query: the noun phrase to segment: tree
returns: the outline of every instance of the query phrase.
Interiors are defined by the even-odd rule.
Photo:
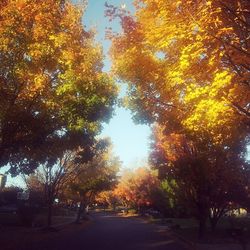
[[[95,197],[95,201],[100,204],[102,205],[111,207],[115,212],[117,205],[121,204],[120,203],[120,200],[118,196],[116,195],[115,190],[108,190],[106,191],[101,192]]]
[[[124,172],[120,179],[119,183],[114,191],[117,195],[123,202],[126,207],[131,207],[136,209],[139,213],[143,213],[145,208],[153,207],[155,199],[155,191],[160,187],[160,183],[155,174],[150,169],[144,168],[139,168],[134,171],[130,171],[128,170]]]
[[[0,76],[0,167],[9,164],[11,174],[16,175],[20,172],[29,173],[36,169],[39,164],[47,161],[48,147],[55,143],[59,144],[63,141],[72,141],[68,144],[68,150],[76,149],[80,145],[85,144],[88,137],[97,134],[101,128],[101,122],[105,122],[110,118],[118,89],[108,75],[102,72],[102,52],[100,47],[94,44],[94,32],[84,30],[82,23],[83,8],[75,5],[68,0],[41,1],[35,0],[23,0],[13,1],[7,0],[0,3],[0,57],[1,61]]]
[[[111,149],[111,145],[109,141],[105,139],[99,140],[100,146],[95,148],[94,153],[94,157],[89,161],[85,163],[81,162],[79,165],[79,172],[75,175],[73,179],[66,181],[66,186],[63,194],[66,199],[70,199],[78,203],[79,206],[76,219],[76,222],[79,224],[82,213],[90,202],[94,199],[95,195],[96,195],[102,191],[111,189],[116,183],[117,179],[117,173],[120,166],[120,162],[118,158],[113,156]]]
[[[64,143],[61,142],[61,145],[56,144],[49,148],[47,157],[46,162],[36,169],[35,173],[31,175],[26,178],[26,182],[28,190],[33,193],[35,192],[40,194],[42,193],[43,199],[48,208],[47,219],[47,226],[51,227],[52,212],[55,199],[59,197],[68,184],[69,182],[73,182],[76,178],[83,170],[81,166],[86,163],[92,160],[94,156],[94,151],[96,152],[104,149],[108,144],[108,142],[104,140],[96,141],[89,141],[90,144],[78,149],[73,151],[67,150],[68,146],[65,147]]]
[[[113,6],[107,6],[106,15],[111,18],[120,18],[123,33],[117,34],[111,34],[112,44],[111,53],[113,61],[113,72],[119,79],[128,83],[129,89],[126,103],[133,112],[138,122],[151,123],[156,122],[162,128],[162,134],[154,147],[154,160],[162,175],[166,174],[175,180],[183,198],[189,197],[189,205],[195,213],[200,222],[200,234],[203,233],[206,221],[213,206],[215,210],[224,211],[223,206],[228,203],[229,197],[221,199],[228,188],[232,188],[245,173],[244,153],[246,149],[249,126],[249,39],[248,35],[249,23],[249,1],[242,0],[236,1],[225,1],[213,0],[209,1],[137,0],[136,5],[136,11],[134,16]],[[214,223],[218,214],[214,212]],[[223,176],[221,183],[218,176]]]
[[[215,144],[223,140],[229,140],[233,137],[245,136],[249,126],[249,39],[248,35],[249,23],[249,1],[244,0],[234,1],[226,1],[214,0],[208,1],[138,0],[136,4],[136,14],[132,16],[124,11],[108,5],[107,16],[120,18],[123,32],[119,34],[111,35],[113,45],[111,51],[113,62],[113,70],[117,77],[129,84],[129,106],[135,114],[135,118],[141,122],[151,122],[156,120],[162,124],[168,124],[170,128],[183,127],[193,132],[209,133]]]
[[[154,129],[155,142],[152,146],[152,151],[151,160],[155,167],[160,169],[162,178],[169,178],[175,180],[177,185],[175,191],[178,199],[190,209],[192,214],[198,219],[200,227],[199,235],[202,237],[204,233],[207,219],[210,218],[212,229],[214,230],[218,221],[230,208],[230,204],[233,202],[237,203],[237,191],[244,188],[243,181],[246,175],[246,172],[249,167],[244,158],[243,154],[244,150],[237,141],[227,146],[214,145],[203,137],[201,142],[192,137],[192,141],[187,135],[174,133],[169,133],[163,128],[159,126]]]
[[[36,193],[41,195],[44,202],[47,206],[48,210],[47,217],[47,228],[51,227],[52,219],[52,211],[55,200],[58,196],[64,186],[66,181],[68,181],[72,179],[74,175],[76,175],[79,170],[75,164],[73,168],[73,166],[77,153],[68,151],[64,153],[64,155],[55,162],[47,162],[36,169],[35,173],[27,177],[26,180],[27,187],[30,193]]]
[[[6,187],[1,190],[0,193],[0,206],[3,205],[17,205],[18,202],[17,197],[17,193],[22,191],[23,190],[19,187],[11,186],[10,187]]]

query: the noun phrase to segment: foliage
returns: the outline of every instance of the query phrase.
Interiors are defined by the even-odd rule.
[[[41,163],[47,162],[51,146],[56,147],[62,143],[68,149],[73,149],[85,143],[88,138],[99,132],[103,121],[107,121],[110,117],[117,92],[116,86],[107,74],[102,72],[102,49],[94,43],[94,34],[90,31],[86,31],[82,24],[83,9],[67,0],[42,1],[34,0],[21,0],[15,1],[7,0],[0,3],[0,57],[1,61],[0,74],[0,167],[9,163],[11,173],[16,176],[19,172],[30,173]],[[60,157],[63,152],[57,152]]]
[[[214,144],[244,135],[249,125],[249,52],[249,1],[244,0],[234,1],[221,1],[217,0],[205,1],[137,0],[135,16],[109,5],[106,14],[111,18],[120,17],[123,33],[111,35],[113,45],[111,51],[113,62],[113,70],[117,77],[129,84],[129,107],[134,111],[136,119],[141,122],[151,122],[155,120],[159,123],[167,125],[169,129],[184,128],[194,133],[208,133],[212,139]]]
[[[229,206],[230,202],[237,200],[237,192],[245,191],[248,165],[244,160],[246,148],[249,142],[249,76],[249,7],[249,1],[244,0],[232,1],[206,0],[208,1],[139,0],[135,1],[136,10],[134,16],[127,12],[108,4],[106,14],[111,19],[120,18],[123,33],[117,34],[108,33],[112,41],[111,53],[113,62],[113,71],[116,77],[129,84],[128,98],[124,101],[133,112],[137,121],[156,124],[152,147],[151,162],[159,171],[159,178],[176,181],[173,194],[186,205],[199,220],[201,230],[204,229],[206,219],[210,216],[212,224],[216,225],[217,221]]]
[[[239,197],[238,193],[243,192],[246,186],[243,181],[247,175],[249,167],[244,158],[244,149],[238,141],[234,142],[226,146],[212,145],[209,140],[191,140],[187,135],[174,133],[169,133],[161,127],[157,126],[154,131],[155,140],[152,146],[151,160],[155,167],[160,169],[162,178],[169,178],[175,181],[174,192],[176,198],[186,205],[201,223],[204,223],[209,216],[213,227],[215,227],[220,218],[227,210],[231,208],[232,203],[239,204]]]
[[[30,193],[33,194],[35,193],[40,196],[41,200],[48,208],[48,226],[51,226],[51,221],[52,211],[54,204],[56,198],[59,198],[61,193],[62,193],[69,183],[73,182],[77,177],[83,171],[82,164],[89,162],[93,157],[93,152],[89,152],[90,150],[94,151],[94,147],[99,150],[105,148],[107,142],[103,141],[100,141],[94,145],[89,149],[90,145],[85,145],[85,148],[78,148],[78,150],[72,151],[64,151],[62,156],[59,158],[55,157],[56,161],[48,161],[36,169],[35,173],[27,177],[26,180],[27,187]],[[33,202],[34,204],[34,197]]]
[[[101,192],[95,197],[95,201],[100,204],[105,206],[109,206],[110,207],[115,211],[117,205],[120,205],[121,203],[119,198],[114,191],[115,190],[108,190],[106,191]]]
[[[76,203],[80,204],[76,221],[79,222],[81,213],[84,208],[93,200],[94,196],[102,191],[111,189],[116,183],[117,179],[117,173],[121,164],[118,157],[113,156],[112,151],[111,144],[108,139],[100,139],[97,143],[96,148],[93,148],[94,157],[87,162],[79,162],[76,174],[65,182],[65,186],[62,193],[62,198],[65,200],[70,200]]]
[[[138,212],[142,212],[143,209],[149,207],[153,208],[154,202],[155,194],[157,194],[157,190],[161,184],[157,178],[156,174],[149,169],[145,168],[139,168],[134,171],[126,170],[123,174],[115,190],[114,191],[119,198],[123,201],[124,205],[137,209]]]
[[[120,165],[120,162],[118,158],[113,156],[111,150],[111,145],[107,143],[107,147],[103,148],[96,148],[95,155],[92,160],[91,160],[86,163],[80,164],[78,173],[75,177],[73,183],[71,181],[67,183],[72,192],[81,197],[82,196],[89,192],[97,193],[103,190],[108,189],[114,185],[116,181],[116,175]]]
[[[0,205],[17,205],[17,193],[22,191],[22,189],[18,187],[12,186],[11,187],[7,187],[3,188],[0,192]]]

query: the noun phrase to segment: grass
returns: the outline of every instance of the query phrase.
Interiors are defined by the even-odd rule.
[[[79,232],[81,230],[85,227],[89,225],[90,221],[83,221],[83,223],[79,225],[74,224],[68,225],[65,227],[63,227],[58,230],[54,231],[34,230],[29,228],[21,227],[0,227],[0,240],[1,244],[0,245],[0,250],[2,246],[6,249],[12,250],[21,249],[25,249],[29,246],[31,246],[38,245],[39,247],[40,242],[51,242],[56,239],[54,238],[57,237],[62,237],[75,234],[75,232]]]
[[[20,223],[19,216],[15,213],[0,213],[0,225],[9,225],[7,226],[14,225],[20,225]]]
[[[60,224],[69,223],[75,220],[75,216],[52,216],[52,225],[56,225]],[[33,223],[34,227],[43,227],[47,225],[47,218],[46,214],[40,214],[36,216]]]
[[[71,211],[67,209],[61,208],[56,208],[53,210],[52,221],[52,225],[55,224],[60,224],[67,223],[74,220],[76,213],[75,211]],[[21,226],[20,216],[16,213],[0,213],[0,225],[5,226]],[[35,215],[33,223],[34,228],[35,227],[41,227],[46,226],[47,220],[47,209],[45,208]]]
[[[148,222],[162,225],[166,225],[183,238],[189,241],[197,243],[215,244],[234,243],[238,243],[247,242],[250,237],[250,218],[246,217],[225,217],[220,220],[214,233],[212,231],[208,222],[207,225],[207,230],[205,236],[201,241],[198,237],[198,225],[197,221],[193,218],[155,218],[152,216],[148,216],[147,219]],[[232,229],[237,229],[241,230],[241,229],[245,228],[241,236],[232,236],[231,233],[233,232]]]
[[[250,239],[250,219],[246,217],[235,217],[237,218],[223,217],[219,222],[214,233],[211,229],[209,223],[207,223],[207,230],[203,239],[198,239],[198,226],[197,222],[193,219],[170,219],[173,221],[172,225],[179,225],[180,227],[176,227],[172,226],[175,232],[176,232],[183,237],[188,240],[195,242],[212,244],[233,243],[238,243],[243,241],[247,241],[247,239]],[[240,234],[232,236],[237,229]],[[245,227],[244,231],[241,230]]]

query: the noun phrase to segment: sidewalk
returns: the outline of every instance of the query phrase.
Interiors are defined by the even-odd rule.
[[[54,216],[56,217],[52,217],[52,223],[51,228],[58,229],[58,230],[64,228],[62,227],[66,226],[70,224],[73,224],[75,221],[75,216]],[[46,225],[43,225],[41,226],[29,228],[32,230],[36,231],[40,231],[46,228]]]
[[[187,239],[170,229],[168,230],[171,230],[172,234],[180,240],[185,243],[186,246],[191,250],[250,250],[250,244],[247,244],[246,248],[242,248],[244,247],[238,243],[227,243],[213,244],[199,243],[191,241]]]
[[[195,248],[192,249],[199,250],[244,250],[242,249],[246,250],[250,250],[250,246],[248,243],[248,245],[245,249],[239,244],[196,244]]]
[[[75,217],[67,217],[65,222],[58,220],[58,223],[54,223],[51,227],[55,230],[45,230],[45,226],[39,227],[30,227],[30,228],[18,226],[0,227],[0,243],[1,241],[0,248],[2,250],[18,250],[20,246],[24,246],[32,244],[39,244],[39,242],[50,239],[61,234],[67,234],[67,232],[73,230],[77,230],[89,224],[90,220],[84,222],[79,226],[75,224]]]
[[[158,225],[161,225],[162,231],[169,232],[173,235],[173,237],[177,238],[181,241],[191,250],[250,250],[250,244],[247,244],[246,248],[243,248],[243,246],[235,240],[231,242],[230,241],[228,242],[222,243],[224,242],[218,243],[199,243],[191,240],[181,235],[170,227],[169,225],[159,223],[161,224]],[[146,217],[142,217],[140,218],[150,223],[153,223]]]

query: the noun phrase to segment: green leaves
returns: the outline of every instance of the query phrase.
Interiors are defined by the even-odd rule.
[[[1,3],[0,14],[0,58],[1,62],[0,75],[0,165],[8,164],[15,166],[24,161],[26,165],[32,164],[34,169],[42,161],[46,160],[46,153],[41,153],[42,149],[48,153],[53,141],[59,141],[70,135],[74,130],[80,133],[99,134],[102,122],[108,121],[112,114],[113,106],[116,102],[117,88],[108,75],[102,72],[102,62],[103,56],[100,47],[95,45],[93,33],[85,30],[81,21],[82,11],[69,1],[50,1],[24,0],[12,1],[8,0]],[[68,147],[72,149],[73,145],[69,142]],[[74,147],[82,145],[74,142]],[[63,131],[59,137],[58,131]],[[18,171],[23,171],[21,166]],[[67,149],[66,145],[63,150]]]

